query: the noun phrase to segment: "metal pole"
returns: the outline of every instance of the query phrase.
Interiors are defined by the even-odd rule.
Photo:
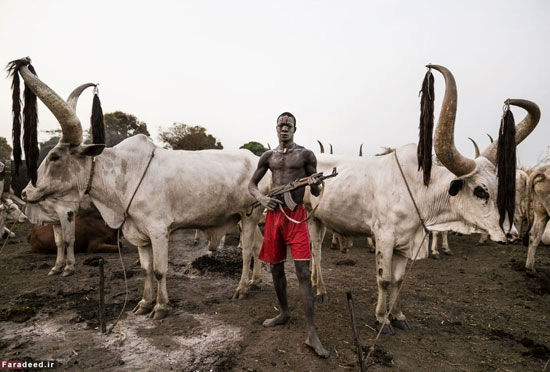
[[[353,308],[352,295],[349,291],[346,293],[347,297],[347,302],[349,311],[350,311],[352,327],[354,336],[355,343],[357,350],[357,355],[361,372],[365,372],[365,367],[363,361],[363,355],[358,333],[356,325],[354,312]]]
[[[103,258],[99,258],[99,280],[100,278],[99,285],[99,315],[100,329],[101,333],[105,333],[106,331],[105,313],[104,294],[104,262]]]

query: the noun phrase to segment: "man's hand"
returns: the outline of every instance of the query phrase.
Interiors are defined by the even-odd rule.
[[[271,211],[273,211],[277,208],[278,204],[283,204],[280,200],[266,196],[262,196],[258,201],[266,208]]]
[[[318,177],[322,177],[320,176],[313,176],[313,175],[308,178],[308,185],[318,185],[322,183],[323,181]]]

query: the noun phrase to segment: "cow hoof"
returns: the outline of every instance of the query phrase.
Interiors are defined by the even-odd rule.
[[[169,313],[169,309],[168,309],[167,305],[162,305],[156,304],[152,312],[148,315],[148,317],[153,319],[154,320],[160,320],[166,317]]]
[[[142,300],[141,300],[132,311],[134,314],[139,315],[143,315],[148,314],[152,311],[151,310],[153,307],[152,303],[148,303]]]
[[[402,320],[392,319],[391,321],[391,325],[396,328],[406,331],[410,330],[411,328],[407,321],[406,320]]]
[[[390,335],[394,335],[395,333],[395,332],[391,324],[385,324],[382,326],[381,333],[383,334]],[[381,323],[377,321],[376,323],[377,327],[381,327]]]
[[[324,293],[326,294],[317,294],[316,297],[318,303],[321,304],[327,302],[328,302],[328,294]]]
[[[432,253],[431,258],[436,260],[440,260],[440,256],[439,253],[437,254],[433,254]]]
[[[232,297],[233,300],[239,299],[244,299],[246,296],[246,291],[241,289],[242,290],[237,289]]]
[[[333,250],[337,250],[338,248],[339,247],[335,244],[331,244],[330,249]]]
[[[449,250],[447,251],[442,252],[446,255],[452,256],[455,254],[451,253],[453,252]]]
[[[52,276],[60,274],[63,271],[60,269],[58,269],[56,267],[52,268],[48,273],[47,276]]]
[[[64,269],[61,275],[62,277],[66,277],[69,276],[74,275],[75,272],[74,269]]]

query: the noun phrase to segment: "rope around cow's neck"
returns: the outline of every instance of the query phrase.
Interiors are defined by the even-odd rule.
[[[146,174],[152,160],[154,156],[155,150],[155,146],[151,153],[149,160],[140,180],[135,189],[125,210],[123,217],[123,221],[117,229],[117,245],[119,256],[120,261],[123,271],[125,287],[125,298],[123,306],[117,318],[113,324],[108,328],[106,333],[110,334],[118,322],[124,311],[127,304],[128,296],[128,288],[127,277],[125,268],[121,253],[120,236],[121,229],[127,218],[129,209],[136,194]],[[93,163],[91,164],[95,164],[95,157]],[[90,189],[91,187],[91,180],[90,182]],[[93,173],[93,166],[92,171]]]
[[[394,156],[399,169],[412,201],[414,205],[420,221],[424,229],[424,235],[422,240],[420,244],[417,248],[416,252],[413,259],[411,263],[407,268],[403,276],[403,280],[397,290],[397,294],[393,302],[390,302],[389,310],[387,312],[384,318],[383,322],[373,343],[369,350],[368,354],[365,358],[365,365],[374,350],[377,342],[396,302],[407,278],[417,258],[421,248],[425,240],[428,235],[429,231],[426,226],[418,208],[415,200],[402,169],[397,155],[397,150],[394,151]]]

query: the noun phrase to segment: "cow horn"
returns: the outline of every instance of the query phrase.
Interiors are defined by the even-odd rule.
[[[436,128],[434,144],[435,152],[440,162],[450,171],[458,177],[472,172],[476,166],[475,161],[469,158],[465,157],[456,149],[454,141],[454,129],[457,106],[457,90],[455,80],[452,74],[447,68],[437,65],[428,65],[427,68],[432,68],[438,71],[444,76],[446,85],[445,92],[438,121]]]
[[[65,101],[35,75],[31,73],[27,66],[23,66],[18,70],[25,82],[25,83],[48,108],[54,115],[60,124],[62,129],[62,136],[59,142],[69,143],[75,145],[82,143],[82,128],[79,120],[75,112],[69,104]]]
[[[320,153],[324,153],[324,147],[322,143],[318,140],[316,141],[319,143],[320,149]]]
[[[475,150],[475,158],[479,157],[480,156],[480,152],[479,148],[477,144],[472,138],[468,137],[469,140],[473,143]]]
[[[363,144],[360,145],[359,156],[362,157],[363,156],[362,151]]]
[[[519,123],[516,126],[515,140],[516,146],[520,144],[534,129],[537,125],[540,119],[541,114],[538,105],[531,101],[523,99],[506,99],[505,104],[521,107],[527,111],[526,117]],[[497,163],[497,152],[498,142],[493,142],[483,151],[482,155],[496,165]]]
[[[89,87],[94,86],[95,88],[96,84],[92,83],[87,83],[81,85],[73,90],[73,91],[69,96],[67,99],[67,102],[72,109],[72,110],[76,112],[77,103],[80,96],[83,91]]]
[[[490,143],[493,143],[494,141],[494,140],[490,134],[486,133],[486,134],[489,138],[490,139]]]
[[[329,144],[330,146],[330,154],[333,154],[333,149],[331,144]]]

